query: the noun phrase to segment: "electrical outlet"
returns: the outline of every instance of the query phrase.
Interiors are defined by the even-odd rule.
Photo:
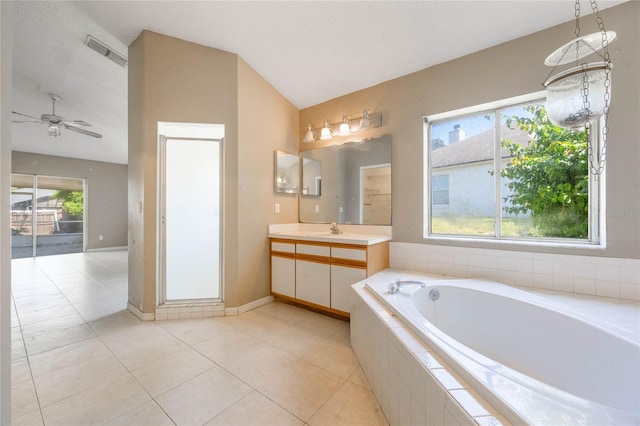
[[[101,241],[105,240],[104,239],[104,236],[103,235],[99,235],[98,239]]]
[[[320,212],[320,208],[318,204],[316,204],[315,207],[315,213],[319,213]]]
[[[280,205],[279,203],[275,203],[275,213],[280,213]]]

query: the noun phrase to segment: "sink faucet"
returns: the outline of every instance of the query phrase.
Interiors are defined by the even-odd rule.
[[[427,287],[426,286],[426,283],[420,281],[412,280],[407,280],[403,281],[398,278],[395,282],[389,283],[388,288],[390,294],[394,294],[398,292],[401,287],[407,285],[417,285],[423,288]]]
[[[330,230],[332,234],[341,234],[342,232],[338,227],[337,223],[336,222],[332,222],[331,225]]]

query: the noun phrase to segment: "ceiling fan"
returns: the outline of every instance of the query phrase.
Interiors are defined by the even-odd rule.
[[[49,94],[53,104],[53,110],[52,114],[41,114],[40,118],[34,117],[29,115],[14,111],[11,112],[14,114],[33,119],[32,120],[18,121],[11,121],[15,123],[38,123],[47,125],[47,135],[55,137],[60,136],[62,126],[66,129],[96,138],[102,138],[101,134],[84,129],[76,126],[83,126],[87,127],[92,125],[84,121],[80,120],[69,121],[60,116],[56,115],[55,110],[55,103],[63,98],[54,94]]]

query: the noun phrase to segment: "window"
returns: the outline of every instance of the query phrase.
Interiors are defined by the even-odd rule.
[[[560,241],[598,244],[598,191],[600,182],[589,175],[587,133],[575,133],[555,126],[547,120],[543,99],[530,96],[438,115],[425,118],[425,237],[477,238],[537,241]],[[591,128],[598,129],[597,122]]]

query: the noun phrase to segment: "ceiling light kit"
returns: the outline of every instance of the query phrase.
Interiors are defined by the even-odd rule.
[[[585,36],[580,36],[580,0],[575,0],[575,38],[554,51],[545,60],[545,65],[553,67],[543,85],[546,90],[546,111],[549,119],[554,125],[575,131],[586,131],[589,143],[588,152],[591,171],[596,177],[603,172],[606,160],[606,141],[608,132],[607,121],[610,106],[611,92],[611,74],[612,64],[607,46],[616,39],[616,32],[606,30],[595,0],[589,0],[599,31]],[[603,121],[601,146],[599,154],[594,154],[593,145],[589,136],[591,121],[601,117]],[[588,63],[579,61],[592,54],[598,55],[603,61]],[[562,65],[575,62],[573,67],[558,73],[552,76],[558,65]]]
[[[348,136],[361,130],[366,130],[372,128],[380,127],[382,123],[382,118],[381,114],[372,114],[369,109],[363,109],[362,116],[353,118],[349,115],[344,114],[337,131],[333,130],[331,121],[325,119],[323,125],[320,129],[319,138],[317,130],[313,125],[309,123],[303,138],[303,143],[311,143],[318,139],[323,140],[328,140],[336,136]]]
[[[80,126],[88,127],[92,125],[82,120],[77,120],[69,121],[60,116],[56,115],[55,106],[56,101],[63,99],[59,96],[51,93],[49,95],[53,103],[52,114],[41,114],[40,118],[14,111],[11,113],[24,117],[29,118],[32,120],[12,121],[14,123],[30,123],[47,124],[47,134],[50,136],[57,137],[61,135],[61,128],[64,127],[65,129],[96,138],[102,138],[101,134],[77,127]]]

